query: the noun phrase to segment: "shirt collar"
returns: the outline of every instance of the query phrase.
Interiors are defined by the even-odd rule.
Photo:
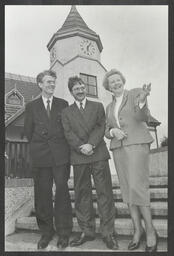
[[[121,101],[123,97],[123,93],[121,96],[117,97],[115,97],[117,101]]]
[[[42,95],[43,102],[46,104],[47,104],[47,100],[49,99],[50,100],[50,104],[52,104],[53,98],[53,96],[49,97],[51,98],[47,98]]]
[[[83,108],[85,108],[86,104],[86,100],[87,100],[85,96],[85,98],[82,102],[81,100]],[[80,102],[76,100],[75,101],[76,105],[77,103],[78,108],[80,108]]]
[[[113,94],[112,94],[114,102],[115,101],[121,101],[122,100],[125,93],[125,91],[123,91],[123,94],[121,96],[117,97]]]

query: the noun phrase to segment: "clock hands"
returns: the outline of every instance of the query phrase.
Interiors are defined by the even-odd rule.
[[[87,46],[86,48],[88,52],[89,50],[89,48],[91,44],[91,41]]]
[[[88,40],[83,40],[80,45],[81,46],[81,50],[82,50],[84,54],[86,54],[90,56],[91,55],[95,52],[95,48],[94,47],[93,42],[92,42]]]

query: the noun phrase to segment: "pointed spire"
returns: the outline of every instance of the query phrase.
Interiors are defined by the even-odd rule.
[[[71,12],[77,12],[76,5],[72,5],[70,11]]]
[[[76,6],[74,5],[72,5],[69,13],[65,21],[60,29],[53,35],[48,44],[47,47],[49,51],[55,43],[56,41],[67,37],[71,37],[77,35],[82,36],[86,38],[90,38],[91,40],[95,40],[98,46],[100,51],[102,51],[103,48],[99,35],[95,34],[97,33],[95,32],[89,28],[77,10]]]
[[[77,10],[75,5],[72,5],[69,13],[65,21],[62,26],[62,27],[56,32],[60,34],[61,33],[67,32],[67,30],[71,30],[70,31],[77,29],[81,29],[84,30],[89,33],[96,35],[96,34],[93,30],[89,29],[89,28],[82,18],[78,11]]]

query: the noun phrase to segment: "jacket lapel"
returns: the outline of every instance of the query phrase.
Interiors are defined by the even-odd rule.
[[[86,119],[80,111],[77,105],[76,104],[75,102],[72,106],[72,115],[73,117],[86,132],[88,132],[88,130],[87,125],[85,119]],[[86,115],[86,111],[84,110],[85,113],[83,114]]]
[[[122,108],[123,108],[127,101],[128,95],[128,91],[126,90],[125,89],[122,101],[118,111],[118,117]]]
[[[39,99],[38,97],[38,102],[36,112],[37,110],[39,119],[42,119],[46,125],[47,127],[49,123],[49,118],[48,118],[46,110],[43,102],[42,97],[40,97]]]
[[[52,119],[58,115],[58,110],[61,109],[57,106],[58,104],[55,99],[55,97],[53,97],[53,99],[51,109],[51,119]]]
[[[86,125],[88,128],[88,123],[92,115],[93,109],[92,103],[91,105],[90,103],[87,99],[86,101],[86,104],[84,110],[84,114],[83,118],[85,119]]]
[[[117,123],[115,116],[115,111],[116,99],[114,98],[110,106],[109,114],[111,122],[112,122],[113,126],[113,127],[118,126]]]

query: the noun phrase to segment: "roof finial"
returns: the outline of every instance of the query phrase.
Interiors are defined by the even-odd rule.
[[[71,12],[77,12],[77,10],[76,5],[72,5],[70,11]]]

